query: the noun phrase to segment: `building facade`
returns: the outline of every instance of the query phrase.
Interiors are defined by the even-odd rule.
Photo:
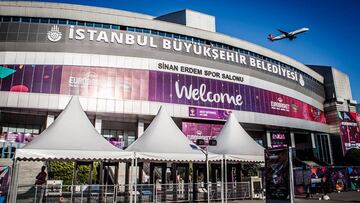
[[[11,149],[29,141],[43,130],[48,127],[67,103],[72,95],[79,95],[83,107],[97,130],[111,142],[121,148],[128,146],[144,131],[160,107],[164,106],[185,134],[191,139],[209,139],[216,136],[230,112],[234,113],[247,131],[253,138],[265,147],[279,147],[290,146],[295,147],[297,157],[302,160],[313,160],[332,165],[333,159],[331,137],[333,125],[326,114],[328,105],[334,106],[327,96],[327,75],[313,67],[307,66],[288,57],[251,43],[216,32],[215,17],[189,10],[184,10],[157,17],[117,10],[76,5],[52,3],[0,1],[1,20],[0,25],[0,121],[3,144],[2,157],[11,157]],[[356,104],[352,99],[349,84],[346,91],[350,93],[346,99]]]

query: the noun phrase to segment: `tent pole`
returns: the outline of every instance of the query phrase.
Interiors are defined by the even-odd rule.
[[[206,167],[207,183],[207,202],[210,203],[210,189],[209,185],[210,187],[209,174],[209,167],[208,152],[208,147],[206,147]]]
[[[130,201],[128,202],[132,203],[133,201],[133,186],[132,188],[133,184],[133,172],[134,164],[135,154],[134,152],[134,156],[131,160],[131,164],[130,171],[129,175],[130,175],[129,187]]]
[[[17,192],[18,178],[18,171],[19,165],[17,160],[15,159],[14,158],[13,165],[12,176],[12,180],[10,192],[10,202],[14,202],[16,203]]]
[[[138,164],[136,156],[135,159],[135,178],[134,189],[135,187],[134,202],[136,203],[137,201],[137,181],[138,173],[137,168],[138,170]]]
[[[221,202],[224,203],[224,156],[222,160],[221,158]]]
[[[225,154],[224,157],[225,169],[224,173],[225,171],[225,202],[227,203],[227,191],[228,193],[227,189],[228,191],[227,180],[227,162]]]
[[[71,189],[71,202],[75,201],[74,200],[73,197],[73,193],[75,189],[74,186],[75,183],[76,185],[77,173],[77,169],[78,165],[76,160],[74,163],[73,175]]]

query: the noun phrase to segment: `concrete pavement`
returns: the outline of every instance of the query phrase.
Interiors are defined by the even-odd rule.
[[[335,193],[335,192],[328,194],[330,198],[331,199],[327,201],[325,200],[319,200],[319,197],[321,197],[321,194],[315,195],[312,198],[306,199],[302,197],[299,197],[295,198],[295,203],[335,203],[339,202],[350,203],[360,203],[360,192],[352,191],[351,192],[347,192]],[[229,201],[227,202],[236,203],[264,203],[267,201],[263,200],[238,200],[236,201]]]

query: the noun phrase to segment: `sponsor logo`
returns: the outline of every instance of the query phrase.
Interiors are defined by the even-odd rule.
[[[55,42],[59,41],[62,37],[62,33],[60,31],[58,26],[56,25],[54,25],[52,26],[50,31],[48,31],[47,36],[47,37],[51,42]]]
[[[278,96],[277,101],[271,101],[271,109],[273,109],[283,111],[289,112],[290,110],[290,105],[285,103],[283,103],[283,100],[280,96],[279,98]]]

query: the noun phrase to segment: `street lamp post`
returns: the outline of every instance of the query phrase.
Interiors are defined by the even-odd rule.
[[[210,188],[209,171],[209,167],[208,150],[208,146],[216,146],[217,142],[216,140],[211,139],[206,147],[206,150],[199,148],[199,150],[205,154],[206,162],[206,167],[207,183],[207,202],[210,203]],[[199,139],[196,141],[197,145],[204,145],[204,143],[205,143],[203,139]]]

